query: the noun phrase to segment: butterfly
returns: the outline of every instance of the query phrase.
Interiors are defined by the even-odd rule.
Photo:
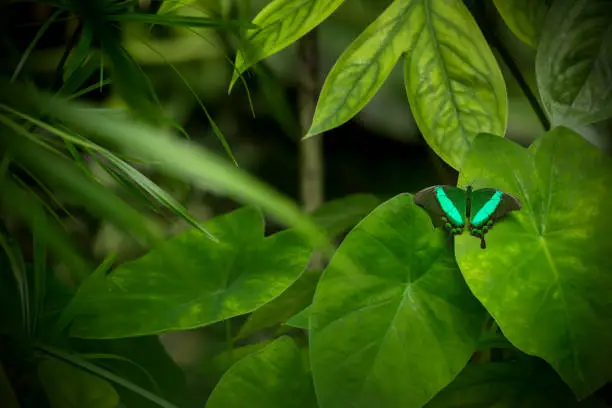
[[[457,187],[445,185],[436,185],[417,192],[414,196],[415,204],[425,209],[430,217],[435,228],[442,226],[453,236],[462,234],[464,229],[468,229],[471,235],[481,239],[481,248],[486,249],[485,235],[499,219],[509,212],[521,209],[521,203],[515,196],[493,188],[486,188],[474,190],[471,186],[467,186],[466,190]]]

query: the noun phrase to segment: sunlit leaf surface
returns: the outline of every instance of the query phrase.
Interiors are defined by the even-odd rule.
[[[473,187],[494,187],[513,194],[522,201],[523,209],[508,215],[487,234],[487,250],[481,250],[477,239],[467,236],[456,237],[456,257],[462,272],[472,291],[493,316],[508,339],[522,351],[542,358],[552,365],[579,398],[587,396],[612,378],[612,299],[612,257],[612,242],[609,238],[612,222],[610,214],[612,166],[611,161],[577,134],[566,128],[557,128],[539,139],[527,150],[509,141],[486,135],[478,137],[460,175],[460,185],[477,180]]]
[[[399,407],[421,406],[454,379],[467,362],[475,348],[485,316],[483,309],[470,292],[459,271],[443,233],[434,230],[426,213],[414,205],[412,195],[401,194],[379,206],[349,233],[326,269],[315,294],[310,323],[311,364],[319,401],[322,408],[341,407]],[[354,267],[345,267],[342,257],[351,257]]]

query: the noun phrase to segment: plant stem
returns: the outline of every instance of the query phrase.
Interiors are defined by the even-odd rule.
[[[298,102],[301,135],[305,135],[311,124],[316,105],[318,88],[319,58],[317,43],[317,34],[315,29],[298,41],[298,73],[299,79]],[[305,211],[309,213],[318,208],[324,202],[324,172],[323,149],[323,135],[320,134],[301,141],[300,146],[300,197]],[[323,266],[323,256],[316,252],[311,259],[311,267],[320,270]]]
[[[524,78],[519,68],[506,48],[498,38],[496,34],[491,33],[489,39],[494,47],[496,48],[500,56],[508,68],[526,97],[544,129],[546,131],[550,129],[550,123],[545,113],[531,89]]]

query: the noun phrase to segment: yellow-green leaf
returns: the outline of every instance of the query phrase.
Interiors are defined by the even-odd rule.
[[[535,48],[537,45],[540,33],[549,7],[546,0],[494,0],[494,3],[499,13],[510,30],[521,40],[527,44]]]
[[[419,14],[414,12],[420,2],[409,0],[396,0],[344,51],[326,78],[316,109],[312,125],[306,136],[311,136],[339,126],[355,116],[369,101],[375,94],[388,76],[403,53],[407,51],[416,40],[421,30],[412,29],[422,24]]]
[[[429,146],[446,162],[456,169],[460,169],[465,155],[477,133],[485,132],[504,137],[507,118],[507,96],[503,76],[493,54],[473,18],[461,0],[422,0],[413,12],[418,14],[418,23],[407,28],[418,32],[416,39],[405,59],[405,82],[409,102],[417,124]]]
[[[310,31],[330,15],[342,4],[344,0],[276,0],[271,2],[254,18],[253,22],[259,28],[246,31],[246,42],[242,50],[237,53],[234,74],[230,86],[230,91],[241,73],[259,61],[285,48]]]

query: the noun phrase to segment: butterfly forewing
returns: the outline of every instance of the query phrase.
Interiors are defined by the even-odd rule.
[[[414,198],[414,202],[425,209],[428,213],[435,227],[444,224],[444,219],[446,219],[456,227],[464,227],[466,219],[465,214],[466,200],[464,191],[456,187],[443,185],[437,185],[422,190],[415,194]]]

